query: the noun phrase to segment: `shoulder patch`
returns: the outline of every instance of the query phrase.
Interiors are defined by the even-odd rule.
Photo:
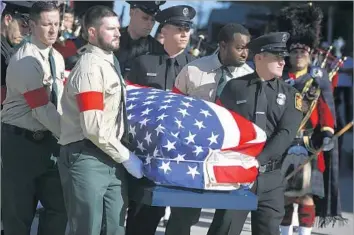
[[[302,98],[301,94],[297,92],[295,95],[295,108],[300,111],[302,112]]]

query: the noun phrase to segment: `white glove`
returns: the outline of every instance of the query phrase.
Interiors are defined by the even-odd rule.
[[[323,151],[329,151],[333,149],[334,148],[334,144],[331,138],[329,137],[325,137],[323,140]]]
[[[129,159],[121,163],[123,164],[123,165],[130,174],[134,176],[134,177],[139,179],[143,177],[143,163],[136,155],[131,152],[130,151]]]

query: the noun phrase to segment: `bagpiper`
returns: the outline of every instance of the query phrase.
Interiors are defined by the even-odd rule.
[[[283,76],[284,81],[298,90],[301,94],[303,101],[302,109],[303,118],[296,137],[286,154],[282,168],[283,173],[287,176],[302,164],[305,165],[302,170],[287,180],[285,194],[286,198],[285,209],[285,215],[281,224],[281,235],[288,235],[293,234],[292,220],[294,208],[293,203],[298,203],[299,235],[309,235],[315,223],[316,217],[320,217],[319,224],[323,226],[342,218],[338,193],[338,158],[337,143],[331,139],[333,138],[336,118],[331,83],[329,79],[329,75],[325,69],[312,65],[312,56],[319,43],[323,14],[320,8],[307,4],[302,5],[290,6],[282,9],[277,18],[278,31],[288,31],[291,36],[287,44],[290,54],[287,63],[287,70]],[[309,157],[322,147],[321,151],[314,160],[308,161]]]

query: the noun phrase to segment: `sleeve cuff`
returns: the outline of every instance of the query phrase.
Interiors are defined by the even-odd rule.
[[[334,133],[334,129],[331,127],[325,126],[321,128],[321,132],[330,132],[333,136]]]

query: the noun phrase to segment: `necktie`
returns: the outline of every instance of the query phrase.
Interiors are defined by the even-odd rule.
[[[228,71],[227,67],[223,66],[221,68],[221,73],[222,73],[219,81],[217,87],[216,96],[217,97],[215,98],[220,97],[222,91],[226,84],[227,83],[226,74]]]
[[[166,70],[165,85],[164,89],[172,89],[172,87],[174,83],[176,76],[177,76],[175,72],[175,63],[176,59],[174,58],[168,58],[166,62]]]
[[[267,85],[267,82],[261,81],[259,81],[257,85],[257,99],[255,113],[255,124],[261,128],[265,131],[266,131],[267,115],[267,99],[265,90]]]
[[[57,107],[58,98],[57,93],[58,95],[58,87],[56,81],[56,70],[55,61],[53,55],[53,49],[51,49],[49,53],[49,59],[51,74],[53,81],[51,95],[51,102]]]
[[[120,123],[118,123],[120,120],[121,115],[123,115],[123,127],[124,129],[123,134],[121,139],[121,143],[126,147],[127,147],[129,150],[131,146],[130,145],[131,142],[129,138],[129,133],[126,107],[125,100],[124,90],[125,84],[122,77],[118,59],[114,56],[114,67],[118,75],[120,81],[121,89],[121,98],[119,106],[119,110],[116,121],[119,127],[120,125]],[[119,135],[120,129],[122,127],[120,127],[117,133],[117,137]]]

